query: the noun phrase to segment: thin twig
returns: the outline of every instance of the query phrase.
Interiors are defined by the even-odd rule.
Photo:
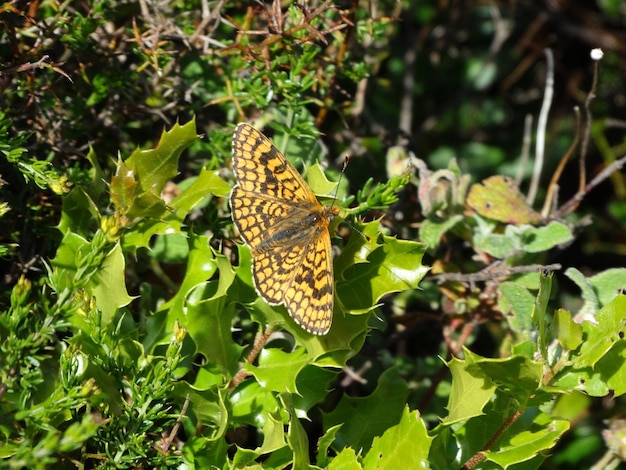
[[[174,426],[168,436],[168,437],[162,440],[161,444],[157,445],[157,449],[163,453],[167,453],[176,435],[188,408],[190,401],[190,395],[187,393],[183,407],[180,413]]]
[[[253,347],[246,359],[246,362],[252,364],[255,360],[270,336],[273,332],[273,325],[270,324],[265,331],[265,332],[257,334]],[[229,387],[229,392],[231,392],[250,374],[242,367],[231,380]]]
[[[500,427],[494,434],[485,446],[464,464],[461,468],[463,470],[468,470],[473,468],[480,463],[486,459],[484,452],[490,450],[497,441],[512,424],[519,419],[522,414],[521,410],[516,410],[510,418],[500,426]]]
[[[580,139],[581,126],[580,111],[578,107],[574,108],[576,124],[576,132],[575,137],[568,150],[559,163],[553,175],[549,185],[541,215],[544,219],[547,218],[555,204],[556,199],[555,192],[558,187],[558,182],[566,165],[566,164],[573,153]]]
[[[523,178],[526,165],[529,159],[530,150],[530,146],[532,142],[532,130],[533,118],[530,113],[525,116],[524,130],[521,154],[517,174],[515,178],[515,181],[518,187],[519,187]]]
[[[583,136],[583,141],[581,147],[579,162],[580,173],[579,180],[579,193],[582,191],[586,183],[586,175],[585,162],[588,149],[592,123],[592,117],[590,109],[590,105],[595,97],[598,79],[599,69],[599,59],[601,54],[597,60],[594,55],[594,51],[593,50],[591,56],[594,61],[594,65],[592,85],[585,101],[585,130]]]
[[[558,219],[568,214],[578,206],[578,205],[591,190],[610,176],[614,172],[622,169],[626,163],[626,157],[625,155],[608,166],[602,171],[596,175],[592,181],[584,187],[584,189],[576,194],[555,213],[553,218]]]
[[[554,61],[552,52],[548,47],[545,51],[546,59],[546,82],[545,86],[544,97],[537,124],[536,151],[534,168],[527,199],[528,204],[532,206],[535,200],[544,163],[545,149],[545,139],[548,116],[552,102],[554,82]]]
[[[554,271],[562,269],[560,264],[551,264],[549,265],[532,265],[511,267],[496,271],[483,270],[476,273],[443,273],[430,276],[433,278],[440,284],[447,281],[464,282],[478,282],[490,280],[502,277],[508,277],[517,274],[531,272],[539,272],[543,270]]]

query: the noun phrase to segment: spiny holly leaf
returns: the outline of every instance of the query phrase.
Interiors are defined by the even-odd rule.
[[[101,219],[101,215],[97,206],[87,192],[80,186],[76,186],[67,195],[62,198],[62,208],[61,219],[57,227],[65,236],[71,232],[78,234],[84,237],[89,237],[93,228]]]
[[[542,453],[554,448],[558,440],[569,428],[569,421],[538,412],[532,421],[520,419],[511,427],[499,441],[499,449],[485,452],[486,459],[499,465],[505,469],[513,465],[527,461]]]
[[[285,352],[276,348],[265,348],[260,353],[258,359],[258,365],[255,366],[248,363],[243,367],[255,377],[261,385],[269,390],[280,392],[287,391],[294,393],[298,392],[296,386],[296,378],[300,372],[308,363],[306,352],[304,348],[298,348],[290,352]]]
[[[346,447],[339,452],[331,461],[326,468],[329,470],[363,470],[363,468],[359,462],[359,459],[354,449],[352,448]]]
[[[287,421],[286,413],[282,413],[277,409],[282,409],[283,405],[278,403],[275,399],[275,405],[270,407],[264,406],[260,403],[255,403],[255,414],[259,414],[263,415],[263,419],[261,423],[258,422],[254,424],[262,430],[263,441],[261,445],[254,449],[250,449],[238,448],[232,460],[232,464],[229,468],[262,468],[255,465],[255,460],[263,455],[270,454],[268,459],[280,459],[285,460],[288,464],[291,460],[291,453],[288,448],[284,429]],[[284,465],[276,465],[277,467],[269,466],[263,468],[284,468]],[[283,453],[281,450],[289,451]],[[270,413],[269,410],[275,410]]]
[[[133,253],[140,247],[148,247],[154,235],[181,233],[184,220],[188,213],[205,198],[212,195],[223,197],[229,193],[230,188],[219,176],[217,172],[208,171],[203,169],[200,174],[189,187],[181,191],[179,195],[168,204],[167,211],[162,213],[159,217],[153,217],[153,214],[144,214],[147,218],[141,220],[134,225],[126,232],[123,240],[125,248]],[[159,204],[164,203],[159,196]]]
[[[220,197],[226,197],[230,192],[230,186],[219,176],[219,172],[215,171],[210,171],[203,168],[197,178],[195,178],[190,186],[184,190],[168,204],[171,210],[176,213],[177,218],[181,220],[185,218],[190,211],[201,201],[208,196],[212,195]]]
[[[181,126],[177,122],[170,131],[164,131],[158,144],[154,149],[146,150],[137,150],[124,162],[137,176],[142,192],[148,191],[159,195],[164,188],[166,183],[178,174],[178,160],[182,152],[192,143],[198,139],[196,132],[195,119]]]
[[[400,421],[405,405],[408,394],[408,388],[406,382],[401,379],[397,370],[393,368],[384,372],[380,377],[376,390],[369,396],[355,398],[344,396],[339,404],[332,412],[323,414],[324,427],[328,428],[343,422],[343,425],[339,431],[333,448],[337,450],[347,446],[357,449],[369,448],[374,437],[382,435],[390,426],[394,426]]]
[[[287,437],[288,444],[292,451],[293,455],[293,470],[300,470],[309,470],[309,443],[307,435],[297,416],[293,403],[292,395],[288,393],[284,392],[279,394],[279,398],[283,404],[289,415],[289,425]]]
[[[400,422],[396,425],[389,428],[379,437],[374,438],[372,445],[363,460],[363,466],[368,469],[385,469],[394,468],[399,469],[403,468],[410,469],[429,468],[428,456],[432,438],[428,436],[427,428],[416,410],[411,412],[405,406]]]
[[[318,163],[307,168],[306,179],[314,193],[319,196],[336,196],[339,198],[346,195],[348,187],[347,181],[342,182],[341,185],[340,191],[338,191],[337,182],[328,180],[325,173]]]
[[[210,366],[218,368],[226,377],[230,377],[237,371],[243,348],[233,341],[232,334],[232,325],[236,314],[235,305],[228,299],[227,292],[234,279],[234,274],[227,259],[222,255],[215,255],[214,265],[218,267],[219,275],[218,279],[205,282],[193,287],[186,296],[182,311],[185,315],[179,322],[186,327],[197,346],[197,351],[205,356]],[[168,314],[170,320],[178,319],[173,308]]]
[[[365,262],[352,265],[343,271],[341,280],[337,282],[337,291],[343,306],[347,311],[356,312],[366,312],[372,309],[384,295],[417,288],[419,282],[429,270],[421,262],[426,246],[420,243],[387,236],[382,236],[383,244],[367,254]]]
[[[334,426],[329,428],[319,440],[318,443],[316,458],[317,460],[317,465],[322,468],[327,468],[329,465],[329,449],[333,441],[335,440],[336,434],[341,427],[341,424]]]
[[[232,393],[230,397],[231,408],[230,412],[234,425],[252,425],[260,428],[264,427],[269,418],[269,413],[280,408],[278,401],[277,394],[264,388],[255,380],[251,378],[243,381]]]
[[[496,389],[496,384],[485,374],[481,373],[477,374],[468,372],[468,362],[454,358],[447,364],[452,374],[452,387],[447,408],[449,413],[444,420],[444,424],[448,425],[483,414],[483,408],[493,395]]]
[[[475,354],[465,348],[464,351],[467,363],[466,367],[469,373],[478,377],[488,377],[500,388],[507,391],[512,395],[516,397],[523,403],[541,386],[543,373],[543,363],[521,356],[513,356],[506,358],[499,359],[485,358]]]
[[[182,152],[186,148],[198,138],[195,129],[195,119],[182,126],[177,123],[170,131],[164,131],[156,148],[148,150],[136,150],[126,161],[119,165],[116,175],[118,179],[113,181],[112,192],[112,200],[119,204],[118,209],[131,220],[138,217],[145,218],[158,218],[167,214],[167,209],[161,195],[166,183],[176,176],[178,169],[178,161]]]
[[[294,404],[299,417],[304,419],[308,419],[307,412],[316,404],[321,402],[325,399],[332,388],[331,383],[337,377],[337,372],[324,368],[313,365],[306,365],[298,375],[296,379],[296,388],[299,393],[293,396]]]
[[[222,255],[214,252],[208,243],[207,236],[196,236],[190,233],[189,244],[189,252],[186,272],[178,290],[166,303],[162,304],[157,312],[147,320],[151,327],[147,330],[151,333],[144,342],[148,349],[164,339],[174,327],[175,322],[188,329],[193,339],[197,342],[195,336],[197,330],[199,336],[204,336],[206,331],[205,318],[200,318],[192,321],[187,317],[191,312],[186,309],[186,305],[195,289],[204,288],[207,293],[207,297],[215,300],[210,309],[220,308],[219,304],[226,291],[234,281],[234,274],[227,259]],[[206,281],[219,271],[219,280],[205,286]],[[209,308],[209,304],[197,308],[203,309]],[[201,315],[198,311],[194,310],[194,314]]]

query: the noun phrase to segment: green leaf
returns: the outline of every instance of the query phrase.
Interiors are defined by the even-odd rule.
[[[163,263],[184,263],[187,259],[189,255],[189,240],[185,235],[178,233],[158,235],[154,241],[152,248],[153,257]]]
[[[526,253],[537,253],[546,251],[573,238],[571,231],[566,225],[556,222],[551,222],[548,226],[536,227],[525,224],[515,225],[511,224],[506,226],[503,233],[495,233],[498,227],[483,222],[480,217],[476,217],[479,229],[474,236],[474,243],[482,250],[497,258],[504,258],[520,250]]]
[[[324,197],[330,195],[334,195],[337,190],[337,182],[329,181],[319,163],[317,163],[307,168],[306,175],[306,179],[310,187],[316,195]]]
[[[191,405],[189,409],[193,409],[194,419],[197,420],[196,425],[207,430],[202,435],[208,440],[213,441],[217,441],[225,437],[229,424],[229,414],[226,405],[226,401],[227,391],[225,386],[220,388],[214,387],[207,390],[198,390],[189,384],[182,381],[176,384],[175,394],[180,397],[186,397],[188,394]]]
[[[345,309],[358,312],[371,310],[383,296],[391,293],[417,288],[419,282],[429,270],[421,263],[425,248],[423,244],[406,240],[399,240],[393,237],[383,236],[384,244],[367,255],[367,262],[355,264],[344,271],[342,275],[343,279],[337,282],[337,292]]]
[[[484,454],[488,461],[494,462],[504,468],[529,460],[538,454],[552,449],[561,436],[568,430],[570,426],[567,420],[555,418],[543,413],[538,413],[531,423],[526,423],[521,419],[517,420],[507,431],[500,441],[498,450],[486,451]]]
[[[89,195],[85,191],[82,187],[76,186],[66,196],[62,198],[62,208],[61,219],[57,227],[63,235],[73,232],[82,236],[87,237],[96,224],[99,223],[101,216],[98,207]]]
[[[263,437],[262,445],[255,450],[258,455],[268,454],[283,449],[287,446],[287,442],[284,427],[285,429],[285,424],[279,413],[269,413],[262,427]],[[275,408],[269,408],[270,410]]]
[[[429,468],[428,456],[432,438],[428,436],[426,425],[421,419],[417,411],[410,412],[405,406],[400,422],[386,430],[381,437],[374,438],[372,445],[363,460],[363,466],[368,469],[379,469],[400,468],[412,469]]]
[[[135,174],[119,156],[118,159],[115,173],[112,177],[110,186],[111,198],[111,202],[116,210],[123,214],[127,214],[133,206],[137,197],[137,193],[139,182]]]
[[[113,320],[114,316],[118,309],[127,305],[133,300],[133,297],[129,296],[126,288],[125,269],[125,259],[119,242],[106,256],[102,263],[100,268],[94,275],[92,279],[85,287],[95,299],[98,307],[102,313],[102,319],[103,325],[107,325]]]
[[[503,259],[512,253],[518,251],[522,248],[519,233],[511,233],[517,231],[515,225],[510,225],[506,227],[504,234],[494,233],[475,233],[473,241],[477,248],[499,259]]]
[[[592,402],[592,399],[587,395],[581,392],[573,390],[569,393],[559,395],[555,405],[551,413],[554,416],[565,419],[571,422],[583,418]]]
[[[493,395],[496,389],[496,384],[485,374],[481,372],[477,374],[474,369],[473,373],[467,368],[471,363],[454,358],[447,364],[452,374],[452,386],[447,407],[449,413],[442,423],[447,425],[483,414],[483,408]]]
[[[298,418],[293,405],[292,395],[284,392],[279,394],[279,398],[289,414],[289,427],[287,435],[287,441],[293,453],[293,470],[308,470],[309,466],[309,443],[307,435]]]
[[[401,379],[397,370],[393,368],[387,370],[380,376],[377,388],[370,396],[352,398],[345,395],[334,410],[328,413],[324,413],[323,420],[325,428],[329,428],[338,424],[343,423],[342,427],[337,433],[337,437],[333,448],[337,450],[347,446],[357,449],[369,448],[374,437],[382,435],[386,429],[395,425],[400,421],[408,393],[408,389],[405,381]]]
[[[626,341],[622,340],[609,350],[605,356],[599,360],[595,368],[606,380],[607,386],[613,391],[613,396],[618,397],[626,393]]]
[[[103,195],[107,194],[108,188],[103,171],[97,156],[93,148],[90,146],[87,156],[88,161],[91,163],[93,169],[92,172],[92,176],[87,192],[92,200],[100,200]]]
[[[198,138],[195,128],[195,119],[182,126],[177,123],[170,131],[164,131],[156,148],[148,150],[136,150],[126,161],[119,165],[117,174],[125,182],[120,184],[120,191],[114,199],[120,202],[119,208],[127,208],[127,214],[130,219],[138,217],[145,218],[159,218],[167,213],[166,207],[161,195],[166,183],[175,177],[178,171],[178,161],[182,152],[186,148]]]
[[[91,277],[84,277],[80,279],[83,283],[82,287],[95,299],[97,308],[101,311],[103,327],[108,325],[113,319],[118,309],[127,305],[134,299],[128,295],[125,279],[125,261],[120,244],[116,244],[99,263],[99,269],[95,270]],[[58,275],[55,287],[59,292],[66,288],[75,288],[76,286],[71,285],[72,277],[76,275],[79,269],[84,270],[92,266],[78,266],[77,262],[88,263],[91,259],[88,255],[91,251],[96,249],[93,244],[76,234],[69,232],[63,239],[54,258],[51,263]]]
[[[531,317],[533,321],[537,326],[538,334],[538,350],[544,359],[548,359],[548,344],[552,339],[549,334],[547,314],[548,303],[550,298],[552,283],[553,273],[549,272],[545,273],[543,271],[540,276],[540,284],[538,293],[535,302],[533,312]]]
[[[485,407],[483,415],[472,418],[463,426],[454,426],[441,428],[431,446],[430,462],[436,468],[459,468],[472,457],[484,452],[489,455],[490,460],[502,462],[502,467],[483,463],[475,468],[505,468],[511,464],[525,462],[534,459],[543,460],[543,453],[555,446],[555,440],[569,428],[568,421],[545,414],[535,407],[525,409],[514,394],[498,390],[493,399]],[[499,439],[493,439],[497,434]],[[524,436],[521,440],[518,436]]]
[[[465,355],[467,363],[466,368],[469,373],[475,376],[489,378],[500,388],[506,391],[523,403],[532,395],[533,395],[542,384],[543,370],[543,363],[538,361],[534,361],[526,357],[520,356],[513,356],[506,358],[498,359],[484,358],[464,348]]]
[[[242,425],[240,424],[252,425],[260,428],[263,427],[269,418],[271,412],[279,408],[278,400],[276,394],[264,388],[254,379],[246,379],[233,391],[230,397],[230,401],[232,405],[231,415],[235,424]]]
[[[354,449],[347,447],[339,452],[336,457],[333,458],[328,466],[327,465],[328,470],[363,470],[363,468],[359,462],[358,458]]]
[[[568,268],[564,274],[572,280],[582,291],[582,296],[585,301],[584,305],[579,310],[576,317],[587,318],[593,318],[599,309],[600,307],[600,302],[593,287],[590,282],[580,271],[575,268]]]
[[[499,289],[500,295],[498,299],[499,307],[507,320],[513,331],[520,333],[525,332],[527,336],[533,328],[533,324],[531,318],[534,305],[535,296],[530,293],[527,288],[517,282],[507,281],[500,284]]]
[[[570,313],[563,309],[557,309],[554,315],[552,330],[553,328],[553,336],[558,340],[560,345],[565,349],[573,351],[579,347],[583,340],[583,330],[581,325],[574,322],[573,321]]]
[[[144,341],[148,349],[162,340],[172,331],[176,322],[186,328],[201,352],[211,355],[210,348],[218,346],[217,336],[212,336],[219,330],[224,334],[218,338],[223,342],[220,346],[228,349],[232,339],[229,326],[235,316],[234,305],[229,304],[226,295],[234,280],[234,273],[227,258],[223,255],[215,253],[204,236],[191,236],[189,240],[189,254],[186,272],[178,290],[167,303],[162,304],[156,314],[148,319],[151,333]],[[232,371],[233,363],[237,361],[223,351],[227,356],[220,355],[221,366]],[[206,282],[218,272],[218,280]]]
[[[307,412],[316,404],[322,402],[328,394],[331,389],[331,383],[337,376],[337,372],[311,365],[307,365],[301,370],[296,379],[296,388],[299,393],[293,396],[294,404],[300,418],[308,418]]]
[[[178,174],[178,160],[183,150],[199,138],[196,133],[195,118],[187,123],[181,126],[178,122],[168,131],[163,131],[159,142],[155,149],[145,150],[136,150],[125,162],[126,166],[137,175],[142,191],[151,191],[156,194],[160,194],[166,183]]]
[[[616,343],[624,341],[624,329],[626,325],[626,294],[620,294],[612,301],[598,312],[596,316],[597,326],[585,320],[582,325],[586,338],[582,345],[579,355],[574,358],[573,363],[574,367],[593,367]]]
[[[546,251],[560,244],[565,243],[573,239],[573,234],[568,226],[560,222],[552,221],[547,226],[537,227],[530,227],[524,234],[523,250],[528,253],[538,253]]]
[[[160,310],[170,310],[170,315],[180,318],[184,318],[183,304],[194,288],[199,287],[219,271],[220,275],[218,284],[212,284],[215,288],[213,295],[220,296],[224,295],[234,280],[234,274],[227,259],[223,255],[215,253],[209,243],[209,239],[204,236],[197,236],[192,234],[188,240],[189,246],[189,253],[185,275],[176,294],[166,303],[161,306]],[[170,324],[172,326],[176,318],[172,318]]]
[[[626,295],[621,294],[599,311],[596,317],[597,325],[590,321],[583,321],[582,326],[584,340],[581,345],[579,353],[573,357],[571,363],[561,371],[555,381],[555,386],[565,389],[579,388],[585,391],[592,396],[604,396],[609,393],[609,389],[613,389],[615,397],[626,392],[626,369],[624,360],[626,356],[625,349],[624,330],[626,326]]]
[[[235,314],[232,304],[227,307],[225,297],[217,296],[204,300],[205,295],[210,295],[210,288],[196,290],[186,306],[188,313],[186,324],[190,335],[194,340],[197,346],[197,350],[207,358],[208,366],[212,368],[216,367],[223,375],[225,379],[233,376],[237,371],[243,348],[232,340],[232,325]]]
[[[305,348],[298,348],[290,352],[285,352],[276,348],[266,348],[261,351],[258,358],[258,365],[254,366],[249,363],[245,364],[244,368],[256,377],[256,378],[263,387],[273,391],[297,393],[296,378],[300,372],[307,364],[308,360]]]
[[[427,219],[423,221],[419,230],[419,239],[430,248],[436,248],[438,245],[443,235],[450,230],[456,225],[463,220],[463,215],[458,214],[442,220],[435,220]]]
[[[614,268],[612,269],[608,269],[588,279],[589,284],[592,286],[597,295],[598,300],[602,306],[606,305],[614,299],[618,295],[620,290],[626,288],[626,269],[622,268]]]
[[[178,219],[183,220],[192,209],[201,201],[208,196],[226,197],[230,192],[231,188],[219,175],[218,171],[209,171],[203,168],[197,178],[195,178],[190,186],[185,189],[168,204],[173,209]]]
[[[610,392],[607,383],[606,378],[603,378],[599,372],[590,367],[584,367],[575,369],[571,368],[564,369],[559,375],[558,380],[554,380],[554,386],[565,390],[576,389],[581,390],[593,397],[604,397]]]
[[[178,320],[182,326],[186,327],[197,346],[197,350],[206,357],[210,367],[216,367],[227,377],[232,377],[238,369],[238,364],[243,348],[233,341],[232,334],[232,325],[236,313],[234,304],[230,302],[226,294],[227,289],[234,277],[230,265],[223,255],[218,255],[216,259],[220,275],[218,281],[210,281],[193,288],[190,292],[183,307],[184,317],[173,316],[173,308],[168,314],[169,320]]]
[[[51,264],[54,269],[53,278],[53,285],[57,292],[73,288],[72,280],[78,267],[77,264],[79,253],[85,252],[90,249],[90,244],[84,237],[72,232],[68,232],[63,238],[58,248],[54,258],[51,260]]]
[[[341,428],[341,424],[334,426],[330,427],[319,440],[318,442],[316,458],[316,462],[319,467],[324,468],[328,467],[330,459],[329,456],[329,449],[332,443],[336,439],[336,434],[339,430]],[[343,450],[350,449],[347,448]]]

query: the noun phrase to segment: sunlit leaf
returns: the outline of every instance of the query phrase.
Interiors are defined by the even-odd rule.
[[[389,428],[379,437],[374,438],[372,445],[363,460],[363,466],[368,469],[384,469],[395,468],[426,469],[430,468],[428,457],[432,438],[428,436],[427,428],[417,411],[410,412],[406,407],[399,423]]]
[[[467,197],[467,202],[468,206],[484,217],[501,222],[515,224],[535,224],[541,222],[541,216],[529,207],[524,197],[515,183],[511,178],[500,175],[496,175],[483,180],[481,183],[475,184],[471,187]]]

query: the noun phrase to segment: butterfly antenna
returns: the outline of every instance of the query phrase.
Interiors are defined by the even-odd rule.
[[[333,201],[330,207],[333,207],[337,201],[337,195],[340,185],[340,184],[350,160],[350,155],[346,153],[344,161],[336,187]],[[371,241],[370,237],[366,235],[353,224],[353,223],[346,219],[343,219],[342,223],[346,223],[353,231],[359,233],[366,241]]]
[[[333,196],[333,201],[330,207],[334,206],[337,200],[338,191],[340,187],[341,182],[347,167],[350,158],[349,154],[346,154],[344,160],[344,161],[335,189]]]

